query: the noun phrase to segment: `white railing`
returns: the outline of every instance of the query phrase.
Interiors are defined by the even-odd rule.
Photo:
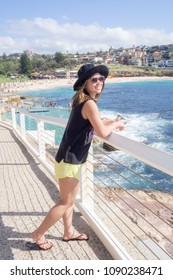
[[[107,155],[100,145],[93,143],[89,153],[87,164],[83,168],[82,176],[81,191],[76,203],[78,208],[105,246],[110,252],[114,259],[171,259],[173,255],[173,241],[172,232],[173,216],[171,216],[173,211],[173,200],[171,194],[159,189],[157,184],[151,182],[147,179],[116,160],[112,157],[112,161],[111,165],[104,162],[106,157],[111,157],[111,154]],[[63,134],[62,128],[66,127],[66,120],[58,118],[52,117],[39,116],[17,108],[12,108],[12,120],[11,124],[14,131],[32,153],[37,156],[41,163],[45,166],[52,176],[54,176],[54,155],[59,145],[55,145],[55,134]],[[95,139],[98,139],[100,143],[104,142],[112,146],[125,154],[134,158],[170,176],[170,181],[173,180],[173,155],[162,152],[146,145],[127,138],[114,132],[106,139],[100,139],[95,134]],[[124,177],[123,172],[117,173],[119,168],[125,168],[134,174],[133,177],[137,176],[145,182],[147,188],[143,191],[136,183]],[[106,180],[97,178],[97,172],[101,166],[104,175],[107,176]],[[132,190],[124,187],[121,182],[122,178],[134,186]],[[109,178],[107,174],[108,170],[112,174],[118,174],[116,178]],[[27,127],[31,120],[35,122],[35,130],[32,125]],[[45,125],[53,125],[54,127],[45,129]],[[155,190],[151,192],[150,185],[154,185]],[[113,187],[110,186],[110,180],[113,180]],[[109,179],[108,186],[105,182]],[[29,118],[28,124],[25,118]]]

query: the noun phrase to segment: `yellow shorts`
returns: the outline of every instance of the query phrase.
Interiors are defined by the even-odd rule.
[[[56,160],[54,164],[55,172],[55,178],[58,179],[67,178],[65,177],[76,178],[78,180],[82,179],[81,178],[82,172],[82,166],[85,164],[76,164],[64,163],[63,159],[59,164]]]

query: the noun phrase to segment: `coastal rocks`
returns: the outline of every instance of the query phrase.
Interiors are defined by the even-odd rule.
[[[152,259],[155,258],[155,248],[157,248],[157,257],[160,259],[166,259],[173,255],[172,234],[173,212],[172,195],[170,194],[157,191],[137,190],[124,189],[113,187],[107,187],[105,188],[96,186],[95,194],[102,197],[102,208],[104,208],[104,213],[106,213],[105,220],[106,225],[110,228],[110,222],[111,226],[111,230],[114,231],[117,237],[131,254],[138,259],[142,259],[143,256],[140,256],[140,248],[144,248],[141,253],[148,259]],[[119,228],[124,228],[123,232],[128,232],[127,239],[121,232],[116,229],[117,223]],[[134,241],[139,251],[135,252],[131,247]],[[98,215],[101,215],[101,211],[99,206]],[[116,219],[115,225],[111,224]]]

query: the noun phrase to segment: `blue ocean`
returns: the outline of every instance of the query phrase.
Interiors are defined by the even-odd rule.
[[[113,83],[107,83],[98,104],[99,109],[102,117],[114,118],[119,114],[125,118],[126,125],[125,130],[123,133],[130,138],[143,142],[165,152],[173,153],[173,80],[164,80],[162,81],[156,81]],[[36,91],[30,91],[21,93],[22,96],[29,96],[38,97],[39,105],[44,105],[47,101],[54,102],[59,105],[58,109],[53,107],[47,112],[39,113],[46,115],[68,118],[69,114],[68,109],[68,105],[74,93],[71,86],[61,87]]]
[[[160,81],[128,82],[107,83],[99,101],[98,102],[98,106],[102,117],[114,118],[119,114],[125,118],[125,130],[122,134],[130,138],[144,143],[162,151],[173,154],[173,80],[158,80]],[[30,91],[21,93],[22,96],[29,96],[38,97],[38,101],[40,102],[40,106],[45,104],[45,102],[57,102],[59,109],[53,107],[49,108],[49,112],[39,113],[45,115],[61,117],[67,119],[69,115],[68,105],[74,93],[71,85],[68,86],[36,91]],[[135,169],[146,176],[150,177],[155,183],[159,183],[165,191],[173,192],[173,179],[169,176],[159,173],[155,170],[151,171],[147,166],[136,163]],[[116,155],[117,159],[121,156],[122,163],[127,162],[127,158],[117,153]],[[133,159],[128,159],[133,167],[134,169],[134,163]],[[109,186],[111,183],[109,180]]]

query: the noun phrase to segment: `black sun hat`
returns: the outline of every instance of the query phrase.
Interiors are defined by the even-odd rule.
[[[92,75],[96,73],[100,73],[102,75],[106,78],[107,78],[109,71],[107,67],[103,65],[94,66],[94,64],[85,64],[79,69],[78,74],[78,79],[75,83],[73,87],[75,92],[77,90],[84,84],[84,82],[88,79],[92,76]]]

